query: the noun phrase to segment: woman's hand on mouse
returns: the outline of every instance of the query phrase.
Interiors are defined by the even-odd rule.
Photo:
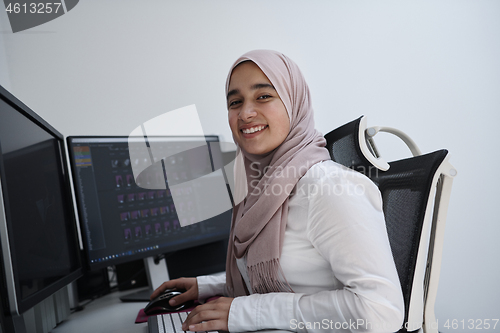
[[[230,307],[234,298],[225,297],[221,297],[217,299],[198,306],[192,310],[182,325],[182,329],[186,331],[217,331],[215,330],[224,331],[228,331],[228,320]]]
[[[170,280],[165,282],[152,293],[150,297],[151,300],[158,296],[166,290],[175,288],[181,290],[186,290],[182,294],[174,297],[170,299],[169,304],[172,306],[184,303],[188,301],[198,299],[198,286],[196,278],[177,278],[179,279]]]

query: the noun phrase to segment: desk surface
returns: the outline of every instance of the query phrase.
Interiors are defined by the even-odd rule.
[[[121,291],[117,291],[97,299],[88,304],[82,311],[72,313],[70,316],[50,332],[55,333],[148,333],[147,323],[135,324],[135,320],[140,309],[144,308],[148,302],[122,302],[119,298],[124,295],[128,294],[137,290],[119,292]],[[289,331],[273,330],[258,331],[258,333],[289,333]]]
[[[97,299],[88,304],[83,311],[73,313],[50,332],[55,333],[77,333],[81,332],[90,333],[112,333],[116,332],[125,333],[147,333],[147,323],[135,324],[135,320],[139,310],[146,306],[148,302],[122,302],[119,297],[135,291],[133,290],[120,292],[116,291]]]

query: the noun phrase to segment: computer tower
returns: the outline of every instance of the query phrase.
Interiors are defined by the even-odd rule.
[[[139,259],[131,262],[120,264],[115,265],[117,281],[118,286],[118,290],[128,290],[148,286],[148,280],[145,268],[143,259]]]
[[[195,277],[201,275],[205,275],[217,273],[225,271],[226,259],[227,254],[228,240],[222,240],[214,242],[178,251],[165,255],[170,279],[173,279],[181,277]]]
[[[83,276],[77,280],[77,287],[78,299],[80,302],[84,300],[91,299],[105,295],[111,292],[109,277],[107,268],[97,270],[85,272]]]

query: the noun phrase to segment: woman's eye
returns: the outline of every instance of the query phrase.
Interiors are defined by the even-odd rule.
[[[273,96],[268,95],[264,95],[262,96],[261,96],[257,99],[266,99],[271,97]]]
[[[241,102],[239,101],[233,101],[229,103],[229,107],[236,105]]]

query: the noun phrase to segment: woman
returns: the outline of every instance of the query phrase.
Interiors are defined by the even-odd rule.
[[[404,318],[404,307],[400,284],[387,237],[380,194],[376,186],[365,176],[341,166],[330,160],[323,136],[314,129],[313,114],[307,84],[295,63],[281,53],[264,50],[255,50],[247,53],[238,59],[231,68],[226,85],[229,124],[235,141],[243,157],[243,163],[236,163],[236,183],[246,185],[247,196],[234,209],[225,276],[213,277],[183,278],[165,282],[151,297],[156,296],[165,289],[174,287],[186,289],[185,293],[172,299],[172,303],[179,304],[191,299],[203,299],[215,295],[227,296],[196,307],[184,322],[183,329],[194,331],[212,330],[249,331],[274,328],[296,331],[366,331],[389,332],[398,330]]]

